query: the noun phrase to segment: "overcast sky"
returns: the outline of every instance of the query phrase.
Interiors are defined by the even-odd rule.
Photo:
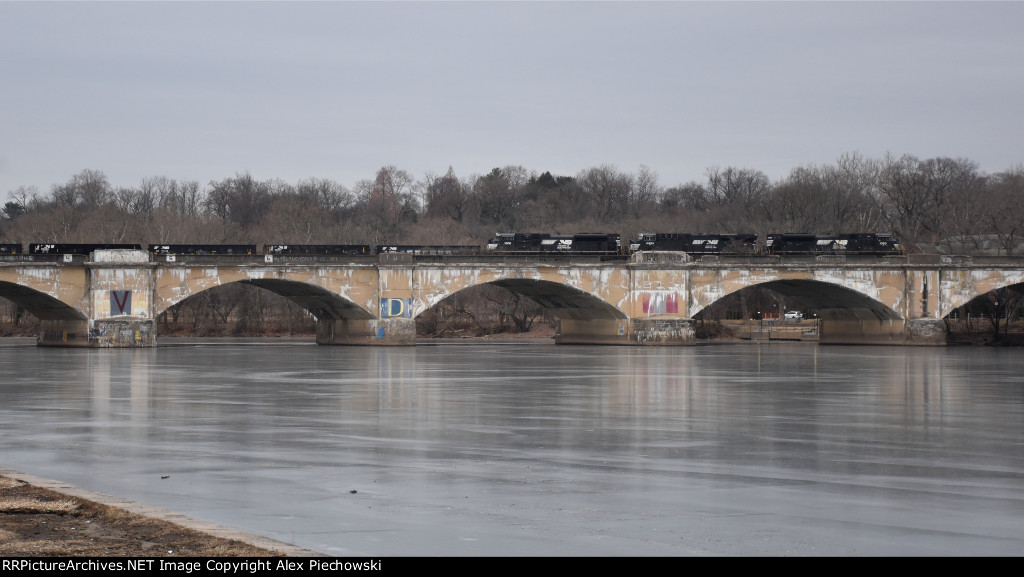
[[[257,179],[330,178],[350,187],[390,164],[419,177],[453,168],[460,178],[510,164],[564,176],[605,164],[631,173],[646,164],[666,187],[704,178],[708,166],[760,169],[776,181],[796,166],[831,163],[844,153],[963,157],[976,161],[984,172],[1000,172],[1024,162],[1024,2],[306,2],[0,2],[0,198],[19,186],[37,186],[43,193],[86,168],[103,171],[115,186],[136,186],[145,177],[162,176],[205,183],[248,171]]]

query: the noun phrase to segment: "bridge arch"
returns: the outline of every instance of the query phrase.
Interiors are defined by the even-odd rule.
[[[13,302],[41,320],[67,320],[82,321],[89,320],[87,316],[74,307],[56,298],[36,289],[14,282],[0,281],[0,296]]]
[[[976,298],[1002,289],[1024,284],[1024,270],[977,270],[973,271],[963,271],[947,272],[944,276],[941,288],[943,297],[942,306],[939,312],[939,318],[945,318],[954,311],[967,304]]]
[[[713,301],[704,303],[699,308],[695,306],[691,311],[692,316],[697,318],[706,310],[727,298],[756,287],[762,287],[783,295],[800,303],[799,308],[803,310],[814,310],[822,319],[850,319],[888,321],[903,320],[903,316],[891,307],[874,296],[834,282],[809,279],[784,279],[768,280],[734,288],[731,292],[720,296]]]
[[[264,271],[220,269],[216,271],[216,275],[204,274],[176,274],[178,283],[158,283],[154,315],[158,315],[189,298],[195,296],[213,288],[238,283],[259,287],[292,301],[321,320],[368,320],[376,317],[368,308],[359,304],[343,292],[337,283],[325,282],[322,277],[312,277],[307,273],[298,278],[290,278],[286,271],[273,271],[271,275]]]
[[[551,312],[560,319],[585,320],[623,320],[629,316],[613,303],[622,300],[622,296],[628,291],[628,279],[609,278],[613,274],[606,269],[570,274],[553,266],[525,271],[521,269],[493,269],[464,274],[457,270],[432,270],[420,271],[416,280],[412,305],[414,318],[418,316],[447,298],[469,288],[486,284],[498,286],[530,299]]]
[[[617,308],[599,297],[564,283],[536,279],[516,278],[503,278],[465,286],[446,294],[433,294],[429,300],[414,308],[414,317],[417,317],[439,304],[446,299],[464,291],[484,285],[498,286],[520,296],[526,297],[547,310],[560,319],[587,320],[619,320],[626,319],[627,315]]]

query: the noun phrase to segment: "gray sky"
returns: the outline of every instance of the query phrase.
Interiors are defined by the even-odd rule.
[[[419,177],[453,168],[460,178],[511,163],[564,176],[605,163],[631,173],[644,164],[655,171],[664,187],[701,179],[710,166],[760,169],[777,180],[799,165],[831,163],[849,151],[879,159],[887,153],[970,158],[985,172],[1002,171],[1024,162],[1024,3],[1016,2],[307,2],[0,2],[0,198],[19,186],[36,185],[43,193],[86,168],[103,171],[114,185],[133,186],[153,175],[207,183],[247,171],[258,179],[331,178],[349,187],[391,164]]]

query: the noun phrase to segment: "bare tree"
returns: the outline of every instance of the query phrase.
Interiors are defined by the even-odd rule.
[[[508,230],[515,230],[518,225],[517,213],[524,199],[524,190],[528,182],[529,176],[525,168],[518,166],[507,166],[503,168],[494,168],[491,172],[475,180],[473,189],[482,222],[486,224]]]
[[[456,176],[452,167],[449,167],[447,173],[441,177],[433,177],[430,181],[425,183],[425,213],[432,216],[446,216],[461,224],[471,210],[472,200],[472,185],[460,181]]]
[[[775,186],[764,205],[766,209],[763,213],[772,224],[777,225],[784,231],[811,232],[819,232],[823,226],[829,226],[825,222],[828,212],[827,191],[822,181],[820,173],[815,166],[793,168],[788,176]]]
[[[880,161],[866,159],[857,152],[842,155],[835,164],[822,168],[822,178],[827,188],[832,191],[831,230],[835,232],[869,232],[878,231],[883,225],[881,208],[877,200],[877,185],[880,166]]]
[[[590,209],[581,215],[589,214],[600,220],[608,220],[625,213],[631,209],[631,200],[633,195],[634,179],[631,175],[618,172],[612,165],[602,165],[581,171],[576,177],[576,181],[583,196],[589,200]]]
[[[328,213],[337,219],[342,217],[346,211],[350,210],[354,202],[354,198],[351,192],[341,184],[328,179],[311,178],[299,182],[296,192],[300,202],[313,206],[319,210]]]
[[[51,197],[54,204],[61,206],[82,206],[88,208],[101,206],[110,200],[112,193],[110,185],[104,173],[99,171],[87,169],[74,176],[67,182],[63,184],[55,184],[51,189]]]
[[[910,155],[904,155],[897,159],[888,155],[880,172],[878,189],[885,217],[906,245],[923,242],[936,242],[952,231],[949,222],[949,205],[952,198],[960,195],[976,193],[979,182],[976,164],[964,159],[936,158],[922,161]]]
[[[662,188],[658,182],[658,174],[646,165],[641,165],[635,178],[630,201],[632,211],[635,216],[639,216],[643,213],[653,208],[662,194]]]
[[[970,198],[970,205],[980,212],[981,230],[995,236],[1003,253],[1007,255],[1012,255],[1018,252],[1018,247],[1024,239],[1024,164],[994,175],[989,180],[982,196],[964,195],[965,198]]]
[[[765,211],[774,208],[765,203],[771,188],[771,183],[767,175],[758,170],[729,167],[725,169],[712,167],[707,170],[707,197],[714,208],[717,215],[716,220],[720,229],[746,232],[755,227],[757,233],[762,234],[766,233]]]
[[[271,201],[277,181],[267,182],[258,182],[247,172],[239,175],[234,178],[225,179],[219,182],[211,182],[209,192],[205,203],[208,210],[223,220],[229,220],[244,229],[258,222],[264,216]]]
[[[358,182],[355,188],[361,211],[360,221],[367,229],[372,244],[378,244],[399,238],[399,225],[405,217],[411,219],[416,217],[415,198],[415,181],[409,173],[394,166],[389,165],[379,169],[374,180],[363,180]]]

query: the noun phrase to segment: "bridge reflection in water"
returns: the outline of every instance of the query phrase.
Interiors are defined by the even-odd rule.
[[[814,309],[818,314],[817,339],[823,343],[940,345],[945,343],[944,316],[979,295],[1024,281],[1024,260],[1016,258],[943,257],[932,255],[872,257],[832,256],[804,257],[752,256],[691,258],[684,253],[639,253],[620,259],[561,255],[553,257],[372,255],[287,257],[268,255],[161,257],[134,250],[98,250],[89,255],[60,255],[62,259],[38,260],[24,256],[0,261],[0,296],[13,301],[41,319],[40,345],[108,347],[149,347],[157,345],[156,318],[167,309],[210,288],[236,282],[258,286],[292,300],[317,318],[317,343],[328,345],[415,345],[415,318],[447,297],[471,287],[489,282],[534,300],[558,317],[557,344],[683,345],[695,343],[695,318],[723,299],[750,287],[765,287]]]

